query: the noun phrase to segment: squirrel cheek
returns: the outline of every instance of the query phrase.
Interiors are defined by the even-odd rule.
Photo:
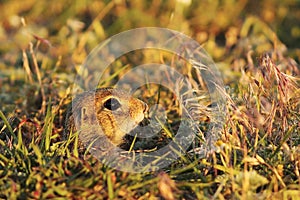
[[[145,113],[143,112],[139,113],[136,117],[135,115],[135,124],[137,125],[142,121],[143,121],[145,117]]]

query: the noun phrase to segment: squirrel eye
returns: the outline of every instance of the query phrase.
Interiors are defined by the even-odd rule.
[[[116,99],[115,98],[112,98],[108,99],[108,100],[104,102],[104,107],[112,111],[114,111],[121,107],[121,106],[120,102]]]

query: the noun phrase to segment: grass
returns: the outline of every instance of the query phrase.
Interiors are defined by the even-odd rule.
[[[300,98],[299,37],[297,33],[297,10],[288,9],[298,5],[296,1],[282,2],[264,0],[258,6],[248,1],[205,2],[186,5],[169,1],[159,1],[149,8],[148,1],[125,2],[121,1],[100,2],[90,1],[63,1],[55,3],[27,1],[20,7],[18,1],[6,1],[0,6],[3,11],[0,15],[2,26],[0,30],[0,71],[0,199],[43,199],[50,198],[73,199],[267,199],[297,199],[300,195]],[[64,128],[64,117],[71,100],[72,85],[82,63],[88,54],[98,43],[120,31],[143,26],[155,26],[168,27],[182,32],[195,38],[215,60],[226,87],[220,91],[226,100],[226,113],[225,124],[221,131],[221,138],[215,143],[219,150],[205,157],[196,154],[192,151],[181,156],[169,166],[154,172],[140,173],[129,173],[111,169],[87,153],[80,152],[73,143],[77,138],[72,136],[66,141],[61,138]],[[128,136],[125,148],[135,151],[162,147],[172,140],[180,123],[180,111],[178,101],[168,89],[154,84],[148,84],[139,88],[135,95],[151,105],[158,103],[164,105],[168,118],[159,135],[147,140],[142,140]],[[129,53],[116,60],[110,67],[107,78],[98,83],[102,86],[113,85],[123,75],[135,66],[151,62],[163,63],[180,69],[193,84],[198,85],[201,81],[191,67],[168,52],[155,52],[150,50]],[[201,115],[196,123],[200,130],[193,145],[197,147],[203,144],[202,135],[209,136],[208,127],[210,116],[209,100],[206,95],[205,87],[201,87],[197,94],[202,105]],[[205,8],[211,16],[202,12]]]

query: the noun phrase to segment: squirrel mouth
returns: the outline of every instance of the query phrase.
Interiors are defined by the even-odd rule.
[[[139,126],[144,127],[150,124],[150,121],[148,115],[147,117],[145,116],[143,120],[138,123]]]

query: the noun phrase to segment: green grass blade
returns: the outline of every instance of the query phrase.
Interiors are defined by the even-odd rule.
[[[3,113],[4,112],[0,111],[0,117],[3,121],[6,126],[11,134],[15,137],[16,137],[13,132],[13,130],[9,123],[7,119]]]

